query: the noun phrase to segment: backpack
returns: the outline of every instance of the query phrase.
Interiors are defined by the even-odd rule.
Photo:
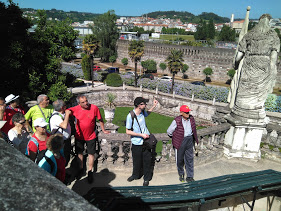
[[[43,159],[41,158],[45,157],[45,154],[47,150],[47,149],[39,151],[39,144],[37,140],[33,137],[31,137],[30,141],[32,141],[37,147],[37,155],[35,161],[36,164],[40,164],[38,163]],[[26,150],[25,154],[28,158],[29,157],[28,148],[28,144]],[[46,159],[48,163],[49,163],[48,160],[49,159]],[[50,165],[52,166],[51,163]]]
[[[64,120],[62,116],[61,117],[60,113],[55,112],[57,113],[52,113],[52,115],[48,118],[47,118],[46,122],[50,124],[47,125],[47,132],[48,130],[50,134],[55,134],[57,133],[59,129],[63,129],[59,126],[55,132],[53,133],[52,132],[50,121],[53,116],[55,115],[59,115],[60,116],[62,120]]]
[[[57,113],[52,113],[51,116],[50,116],[46,118],[46,117],[39,105],[37,105],[43,116],[45,120],[48,124],[46,130],[50,133],[51,133],[50,122],[51,117],[54,115],[59,115],[59,113],[55,112]],[[55,131],[56,134],[57,132],[60,128],[60,127]]]
[[[149,136],[149,138],[145,139],[144,138],[144,143],[143,143],[147,149],[151,149],[155,148],[158,141],[157,140],[155,136],[151,133]],[[139,126],[140,130],[141,131],[142,131],[140,125],[134,112],[132,110],[128,112],[130,113],[132,120],[132,124],[131,129],[133,132],[133,126],[134,120],[135,118]]]

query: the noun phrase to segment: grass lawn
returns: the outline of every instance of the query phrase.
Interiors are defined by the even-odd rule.
[[[151,133],[166,133],[167,130],[174,118],[165,116],[152,112],[146,119],[146,123],[148,128]],[[124,133],[126,132],[125,121],[126,123],[126,118],[129,113],[130,110],[133,110],[133,107],[117,107],[115,111],[115,116],[113,122],[114,124],[119,126],[118,133]],[[102,109],[100,109],[103,118],[104,120],[104,110]]]
[[[148,128],[151,133],[166,133],[168,128],[170,125],[174,118],[165,116],[152,112],[146,119],[146,123]],[[115,111],[115,116],[113,122],[114,124],[119,126],[118,133],[124,133],[126,132],[126,128],[125,126],[126,122],[126,118],[129,113],[130,110],[133,110],[133,107],[117,107]],[[156,148],[156,152],[159,156],[161,154],[163,142],[159,139]],[[104,120],[104,111],[101,107],[100,110],[102,116]],[[205,128],[205,127],[200,126],[196,128],[198,129]]]
[[[167,40],[176,40],[176,38],[181,38],[188,41],[195,41],[194,36],[192,35],[160,35],[160,39]]]

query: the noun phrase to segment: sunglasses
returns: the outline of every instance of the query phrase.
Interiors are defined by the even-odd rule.
[[[189,112],[184,112],[185,114],[189,114]]]
[[[142,104],[138,104],[141,105],[146,105],[146,103],[140,103]]]

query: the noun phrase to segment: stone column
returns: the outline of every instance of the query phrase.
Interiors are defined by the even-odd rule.
[[[228,157],[238,157],[251,159],[255,160],[259,160],[261,156],[260,147],[261,140],[264,128],[266,127],[266,124],[258,123],[242,123],[237,121],[233,121],[233,119],[229,118],[228,117],[228,122],[232,124],[231,128],[229,130],[226,134],[225,136],[224,149],[224,154]]]

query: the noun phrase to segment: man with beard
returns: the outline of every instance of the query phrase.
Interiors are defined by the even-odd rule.
[[[144,139],[148,139],[150,134],[146,126],[145,119],[154,109],[158,103],[158,101],[154,99],[153,102],[153,106],[147,111],[145,111],[146,105],[149,100],[142,97],[137,97],[134,101],[135,108],[133,111],[135,115],[134,119],[130,113],[127,115],[126,124],[126,133],[131,136],[132,147],[131,149],[132,153],[133,165],[133,171],[131,176],[127,179],[128,183],[134,180],[139,179],[143,176],[144,180],[143,186],[148,186],[149,182],[152,178],[151,165],[151,156],[152,158],[151,150],[147,149],[144,145]]]

